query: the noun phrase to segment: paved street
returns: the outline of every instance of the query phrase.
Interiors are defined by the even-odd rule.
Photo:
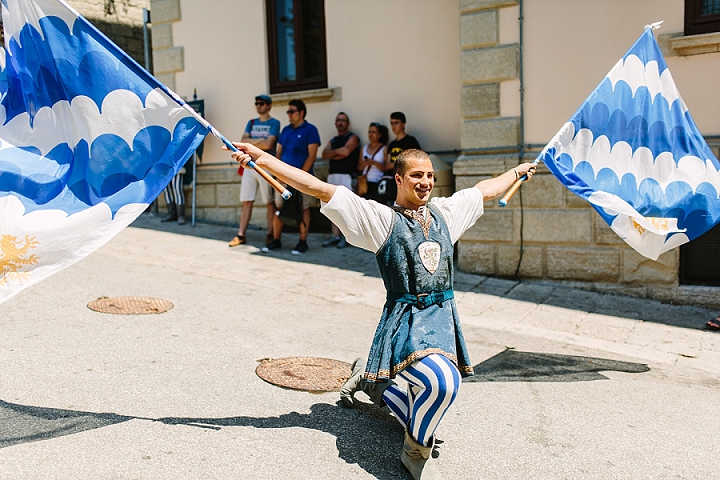
[[[360,394],[361,409],[342,409],[336,393],[315,394],[279,388],[263,381],[254,373],[260,359],[306,356],[348,361],[367,353],[385,297],[373,255],[355,248],[320,248],[324,235],[310,235],[310,251],[301,257],[289,254],[298,236],[286,233],[283,252],[260,254],[264,231],[250,230],[250,245],[228,249],[234,228],[200,224],[196,227],[161,224],[158,218],[145,215],[93,255],[0,305],[0,479],[410,479],[398,459],[403,434],[399,423]],[[509,281],[459,273],[456,279],[457,305],[477,375],[467,380],[439,429],[439,466],[447,479],[571,479],[720,478],[720,414],[720,333],[704,331],[702,325],[720,312],[579,290],[546,283]],[[169,300],[175,307],[159,315],[111,315],[91,311],[86,304],[102,296],[147,296]]]

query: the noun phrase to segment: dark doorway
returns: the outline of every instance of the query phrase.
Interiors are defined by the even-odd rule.
[[[720,223],[712,229],[688,243],[680,247],[680,283],[687,285],[697,285],[720,286]]]

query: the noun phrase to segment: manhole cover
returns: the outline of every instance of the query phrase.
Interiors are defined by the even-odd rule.
[[[166,300],[148,297],[101,297],[87,304],[89,309],[102,313],[121,314],[153,314],[162,313],[172,308],[173,304]]]
[[[291,357],[276,359],[262,359],[256,370],[257,375],[264,380],[274,385],[297,390],[303,390],[313,392],[323,392],[338,391],[350,375],[352,367],[349,363],[331,359],[308,357]]]

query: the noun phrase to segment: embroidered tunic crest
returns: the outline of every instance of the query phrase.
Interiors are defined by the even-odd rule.
[[[440,259],[441,247],[437,242],[427,241],[420,244],[418,248],[419,253],[422,264],[428,272],[435,273],[439,265]]]

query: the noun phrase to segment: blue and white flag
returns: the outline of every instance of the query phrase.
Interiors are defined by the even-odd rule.
[[[642,255],[655,260],[663,253],[698,237],[720,221],[720,165],[700,133],[678,91],[649,26],[643,34],[545,148],[539,157],[566,187],[588,201],[617,234]]]
[[[160,193],[208,133],[207,126],[193,115],[178,97],[155,79],[62,0],[1,0],[6,51],[0,51],[0,303],[32,284],[83,258],[104,244],[141,214]]]

